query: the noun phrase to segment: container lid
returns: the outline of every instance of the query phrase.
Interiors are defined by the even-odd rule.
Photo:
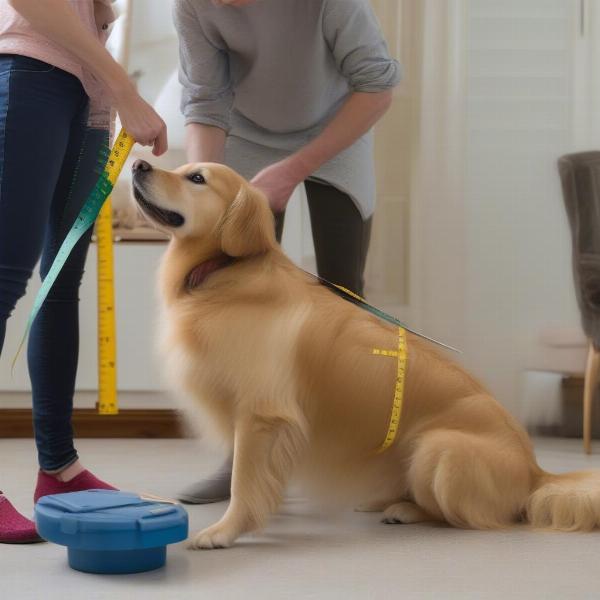
[[[40,499],[35,508],[35,519],[39,534],[46,540],[75,549],[98,550],[131,550],[145,548],[154,548],[186,539],[188,534],[188,515],[181,505],[156,500],[146,499],[138,494],[109,490],[90,490],[86,491],[46,496]]]

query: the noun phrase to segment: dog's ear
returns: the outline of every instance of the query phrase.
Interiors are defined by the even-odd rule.
[[[219,229],[222,251],[230,256],[237,257],[256,255],[265,252],[275,245],[275,237],[274,218],[265,196],[258,189],[243,183],[236,197],[224,215],[219,225]]]

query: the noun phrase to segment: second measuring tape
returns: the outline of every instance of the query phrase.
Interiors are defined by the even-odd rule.
[[[111,415],[118,414],[116,354],[116,320],[114,296],[114,274],[112,212],[110,196],[104,204],[98,216],[96,224],[97,268],[97,322],[98,330],[97,334],[98,354],[98,413],[104,415]]]

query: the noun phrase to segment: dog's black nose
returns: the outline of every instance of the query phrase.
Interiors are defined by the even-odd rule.
[[[143,160],[139,159],[133,163],[132,167],[132,171],[138,171],[147,172],[152,170],[152,166],[147,162]]]

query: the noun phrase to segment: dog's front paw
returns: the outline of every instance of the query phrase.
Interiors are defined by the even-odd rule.
[[[198,532],[192,535],[188,543],[188,548],[193,550],[206,549],[220,549],[230,547],[238,536],[237,532],[233,532],[220,524],[217,524]]]
[[[396,503],[386,508],[383,514],[382,524],[410,524],[424,522],[433,520],[431,516],[418,506],[411,502],[407,501]]]

